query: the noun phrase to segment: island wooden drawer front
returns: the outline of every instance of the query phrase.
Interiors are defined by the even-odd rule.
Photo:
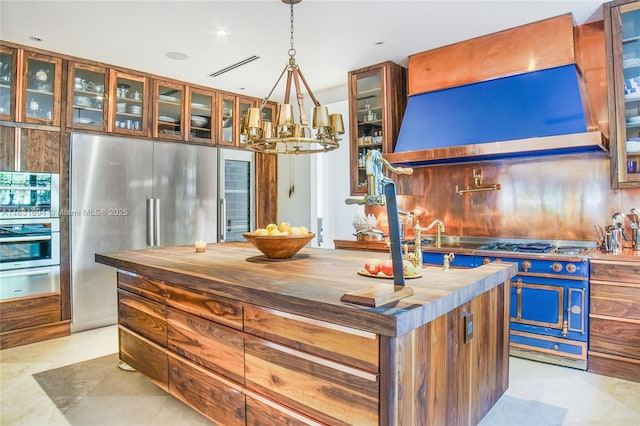
[[[241,304],[238,302],[213,296],[209,294],[201,293],[195,291],[169,285],[167,287],[167,298],[166,302],[168,305],[178,309],[228,326],[242,331],[242,311]]]
[[[160,281],[151,280],[136,274],[127,272],[119,271],[117,275],[118,284],[118,288],[126,290],[130,292],[156,301],[160,303],[164,303],[166,290],[166,285]]]
[[[640,284],[628,284],[622,283],[616,284],[591,280],[590,286],[590,298],[591,306],[590,313],[600,315],[640,320]]]
[[[241,387],[213,374],[203,368],[175,356],[171,354],[169,361],[170,393],[174,396],[197,410],[214,421],[222,425],[245,425],[245,397]]]
[[[615,355],[638,359],[640,359],[640,321],[632,320],[615,320],[614,318],[602,317],[595,315],[590,315],[590,338],[589,347],[590,351],[600,352]]]
[[[118,311],[119,323],[141,335],[164,347],[167,347],[167,334],[166,311],[161,304],[136,296],[123,290],[118,290]]]
[[[193,362],[225,376],[239,383],[244,383],[244,340],[242,332],[199,317],[167,307],[168,343],[168,348]]]
[[[379,337],[375,334],[283,312],[245,304],[245,332],[273,341],[316,355],[331,359],[340,363],[375,372],[379,371]]]
[[[119,335],[120,359],[137,370],[166,391],[169,391],[168,384],[169,377],[168,372],[168,357],[165,350],[151,341],[124,328],[119,325]]]
[[[317,422],[294,411],[281,406],[270,400],[254,393],[250,391],[246,391],[246,408],[247,426],[280,426],[284,425],[291,426],[323,426],[323,424]]]
[[[605,261],[595,260],[591,260],[590,265],[590,279],[593,280],[609,281],[614,282],[623,282],[640,284],[640,262]]]
[[[361,370],[349,367],[284,346],[245,334],[245,373],[246,387],[296,411],[328,424],[377,425],[379,416],[379,381],[377,375]]]

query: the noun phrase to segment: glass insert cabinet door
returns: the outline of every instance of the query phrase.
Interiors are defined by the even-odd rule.
[[[0,119],[5,120],[13,120],[14,110],[13,104],[14,94],[13,84],[15,80],[13,71],[15,62],[15,51],[4,47],[0,45]]]
[[[148,110],[146,103],[146,79],[145,77],[115,72],[112,79],[111,96],[116,101],[112,103],[112,114],[113,120],[112,124],[113,132],[120,133],[138,135],[146,133],[146,126]]]
[[[236,141],[235,136],[235,125],[234,120],[235,116],[236,98],[232,96],[221,95],[220,108],[221,119],[220,122],[220,138],[219,140],[220,144],[225,145],[234,146]]]
[[[361,192],[366,191],[367,183],[367,178],[365,170],[365,157],[370,150],[377,150],[382,152],[383,135],[382,98],[383,94],[382,85],[382,74],[378,71],[371,72],[358,76],[355,83],[356,91],[357,131],[357,155],[358,167],[357,192]]]
[[[255,189],[253,172],[254,153],[247,150],[221,149],[219,156],[219,171],[221,175],[219,179],[220,203],[219,225],[220,241],[244,241],[243,233],[252,231],[254,227],[254,213],[255,207],[253,194]]]
[[[171,139],[182,139],[184,134],[183,115],[183,108],[184,90],[183,86],[164,83],[157,83],[156,86],[157,100],[156,98],[157,106],[157,126],[155,136]]]
[[[248,112],[249,108],[253,107],[257,103],[253,100],[245,99],[240,98],[239,101],[239,119],[241,128],[238,136],[239,146],[246,146],[247,137],[244,133],[244,126],[243,122]]]
[[[71,116],[69,117],[73,126],[79,128],[96,128],[103,129],[105,126],[105,105],[106,73],[106,69],[77,64],[73,64],[69,83],[70,91],[70,99],[72,99]]]
[[[26,52],[25,56],[24,79],[25,122],[53,125],[57,127],[60,123],[60,84],[62,60],[58,58],[54,58],[30,52]]]
[[[618,141],[619,146],[619,177],[621,181],[640,181],[640,4],[634,2],[620,7],[621,14],[622,60],[622,70],[624,78],[624,94],[625,132],[622,132],[625,137]]]
[[[189,140],[198,140],[212,142],[212,127],[213,117],[212,113],[213,99],[214,99],[212,94],[202,93],[192,90],[190,92],[190,103],[189,105],[191,114],[190,117]]]

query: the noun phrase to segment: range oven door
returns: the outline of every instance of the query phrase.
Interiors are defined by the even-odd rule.
[[[511,285],[511,293],[510,316],[512,329],[526,332],[541,333],[546,335],[582,341],[586,341],[586,280],[574,280],[570,279],[527,276],[519,275],[513,278]]]
[[[21,219],[4,219],[0,221],[0,271],[47,266],[55,266],[60,264],[60,244],[59,219],[55,218],[40,219],[36,218],[25,218]]]
[[[44,267],[24,269],[18,269],[6,271],[0,271],[0,300],[4,300],[56,292],[60,291],[60,266],[52,266],[50,267]]]

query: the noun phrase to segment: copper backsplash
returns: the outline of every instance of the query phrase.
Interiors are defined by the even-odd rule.
[[[632,207],[640,208],[640,189],[611,190],[610,185],[608,152],[524,159],[513,159],[487,162],[423,167],[415,167],[413,177],[393,176],[397,187],[399,208],[414,212],[421,225],[427,225],[436,217],[444,221],[446,235],[554,240],[596,241],[593,224],[604,226],[611,223],[611,216],[616,212],[628,213]],[[474,187],[473,169],[483,172],[482,185],[500,184],[501,190],[476,192],[459,195],[454,191],[457,184],[460,189]],[[386,211],[384,207],[366,206],[366,212],[375,214],[379,222],[378,228],[387,231]]]

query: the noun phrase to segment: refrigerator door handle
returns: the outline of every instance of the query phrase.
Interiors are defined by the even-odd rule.
[[[154,245],[159,247],[160,243],[160,199],[158,198],[157,197],[154,201]]]
[[[154,231],[155,227],[154,220],[155,219],[154,212],[154,199],[148,198],[146,201],[147,212],[146,217],[146,222],[147,244],[149,246],[154,246]]]
[[[223,198],[221,198],[220,201],[220,241],[223,242],[226,240],[226,200]]]

